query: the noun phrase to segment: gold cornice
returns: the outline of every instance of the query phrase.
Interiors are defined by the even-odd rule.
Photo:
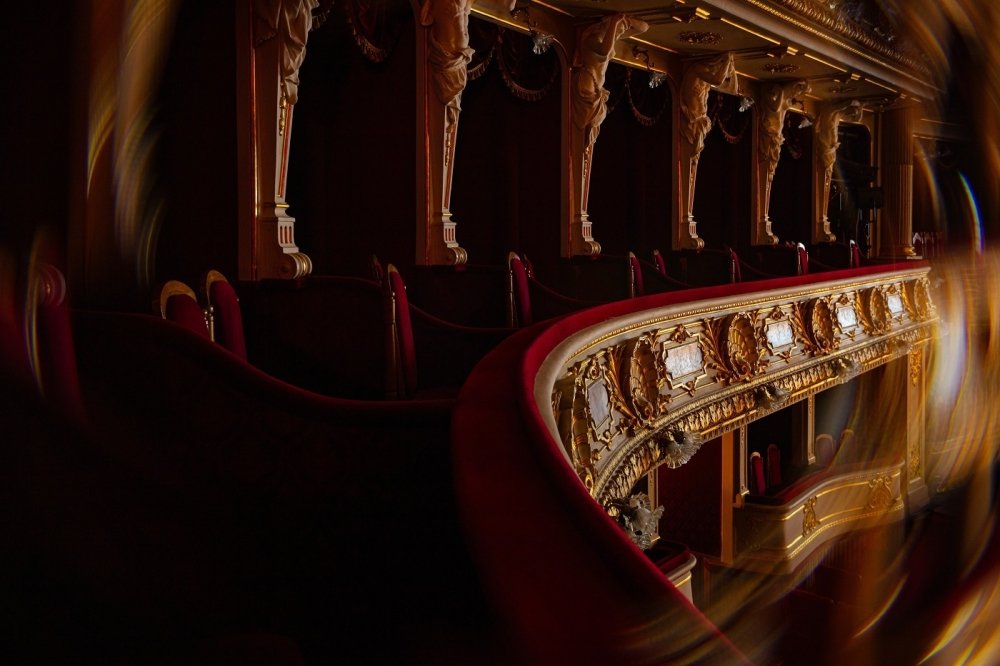
[[[634,482],[661,464],[681,465],[696,453],[701,443],[910,353],[914,346],[928,339],[936,319],[929,294],[925,294],[927,266],[891,272],[803,286],[798,291],[776,290],[746,294],[738,300],[713,299],[697,303],[668,305],[657,314],[642,311],[584,329],[553,350],[536,377],[536,395],[545,396],[554,429],[582,483],[600,503],[627,496]],[[872,308],[862,296],[892,296],[894,304],[873,323]],[[789,323],[771,337],[768,325],[776,321]],[[854,316],[841,319],[840,309],[852,309]],[[687,347],[679,356],[671,356],[670,351]],[[685,383],[683,379],[696,375],[698,381]]]
[[[926,81],[919,77],[929,77],[929,71],[923,64],[901,52],[886,46],[858,27],[818,4],[804,0],[745,0],[747,4],[771,15],[833,45],[863,58],[884,68],[927,85]],[[860,48],[849,42],[834,36],[831,32],[854,42],[864,47]],[[779,5],[790,13],[782,11],[774,5]],[[819,29],[816,25],[824,27],[826,31]],[[884,58],[890,59],[897,64],[893,64]],[[883,57],[879,59],[873,52]],[[896,65],[901,65],[907,69],[902,69]]]

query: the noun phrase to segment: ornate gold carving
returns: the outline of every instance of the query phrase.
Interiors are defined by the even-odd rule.
[[[628,380],[628,396],[632,412],[640,423],[646,423],[664,411],[669,398],[659,394],[665,372],[662,359],[655,354],[653,347],[653,337],[647,334],[640,337],[632,343],[628,343],[625,347],[629,357]]]
[[[708,358],[707,365],[717,370],[719,379],[726,384],[749,381],[766,368],[768,361],[761,351],[766,345],[766,339],[757,326],[756,315],[742,312],[719,319],[703,321],[706,334],[704,338],[703,351]]]
[[[632,542],[642,550],[649,549],[658,530],[658,523],[664,511],[664,507],[660,506],[655,509],[650,509],[650,498],[644,493],[637,493],[626,499],[612,499],[605,505],[605,509],[611,517],[615,519],[629,537]]]
[[[720,43],[723,38],[721,34],[708,31],[683,31],[678,36],[679,40],[692,45],[714,45]]]
[[[930,288],[928,279],[923,277],[907,282],[907,288],[902,289],[902,294],[907,311],[912,320],[919,321],[925,321],[931,316],[933,309],[933,304],[930,295]]]
[[[867,510],[884,510],[889,508],[893,504],[892,487],[892,477],[887,474],[880,474],[869,481],[868,485],[870,490],[869,497],[866,507]]]
[[[917,348],[911,351],[908,357],[909,361],[909,374],[911,385],[915,387],[919,384],[922,374],[923,359],[922,356],[922,349]]]
[[[783,14],[771,4],[762,0],[747,0],[750,4],[852,52],[862,55],[876,62],[880,62],[852,45],[830,37],[828,33],[823,32],[820,27],[842,36],[869,50],[923,74],[928,74],[927,65],[901,51],[896,49],[886,40],[869,34],[852,21],[846,20],[842,14],[827,7],[822,3],[809,0],[771,0],[775,3],[807,20],[799,21],[790,16]]]
[[[828,354],[839,346],[839,340],[836,329],[837,323],[833,316],[831,309],[826,299],[820,298],[812,301],[808,306],[810,316],[808,320],[811,337],[818,352],[822,354]]]
[[[770,63],[763,65],[762,70],[772,74],[782,73],[783,74],[789,74],[798,71],[799,66],[791,63]]]
[[[818,500],[818,496],[814,496],[806,500],[803,506],[803,515],[802,536],[805,537],[819,527],[821,521],[816,514],[815,507]]]
[[[889,331],[891,327],[890,313],[885,293],[881,286],[857,291],[857,298],[858,304],[857,311],[863,327],[869,335],[880,335]]]
[[[792,355],[795,350],[796,326],[792,319],[779,306],[770,311],[766,317],[764,341],[768,353],[783,359],[786,363],[790,362]]]
[[[672,334],[670,334],[668,339],[681,344],[692,337],[685,325],[681,324],[675,328]]]
[[[799,338],[808,353],[814,356],[821,355],[828,355],[839,347],[840,343],[839,333],[841,328],[839,322],[834,316],[828,298],[820,297],[806,303],[800,302],[793,304],[792,313],[792,319],[799,334]]]

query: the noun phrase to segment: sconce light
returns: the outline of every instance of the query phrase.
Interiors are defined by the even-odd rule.
[[[547,52],[551,46],[554,38],[554,36],[550,34],[532,30],[531,33],[533,44],[532,50],[534,54],[541,55]]]
[[[756,396],[758,407],[764,410],[775,409],[782,407],[787,401],[789,397],[789,392],[785,389],[774,384],[767,384],[756,389]]]
[[[802,118],[798,126],[799,129],[807,128],[813,125],[813,121],[811,117],[807,114],[803,114]]]
[[[665,73],[653,69],[653,62],[649,54],[648,49],[633,45],[632,51],[634,57],[644,63],[649,74],[649,79],[648,84],[651,89],[657,88],[665,81],[666,77]]]
[[[754,98],[746,96],[741,96],[739,107],[739,112],[745,112],[751,108],[754,103]]]
[[[522,19],[529,29],[533,44],[532,50],[534,54],[539,55],[546,53],[551,46],[554,39],[553,34],[542,32],[536,29],[538,23],[531,19],[529,6],[524,6],[515,6],[510,11],[510,16],[515,19]]]
[[[699,433],[683,431],[679,428],[672,428],[661,435],[658,442],[661,458],[667,467],[674,469],[686,464],[700,448],[704,441]]]
[[[840,380],[846,382],[858,375],[860,371],[860,364],[855,360],[850,358],[842,357],[833,361],[833,372]]]

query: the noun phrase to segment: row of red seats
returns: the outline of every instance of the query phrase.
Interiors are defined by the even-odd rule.
[[[351,400],[324,396],[283,381],[247,363],[223,333],[233,323],[225,302],[226,281],[209,283],[217,341],[208,339],[201,307],[187,296],[187,326],[144,314],[71,310],[58,259],[38,252],[23,290],[0,260],[0,427],[8,454],[2,483],[7,532],[0,597],[10,636],[0,655],[8,663],[76,663],[99,659],[114,663],[245,663],[291,663],[368,660],[397,662],[415,654],[461,654],[468,661],[493,649],[484,640],[486,610],[458,527],[450,474],[449,435],[453,400]]]

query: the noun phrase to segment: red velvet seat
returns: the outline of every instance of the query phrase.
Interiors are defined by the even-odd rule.
[[[666,258],[657,251],[654,252],[654,259],[669,278],[671,270],[684,287],[719,285],[742,281],[741,265],[736,253],[729,247],[721,249],[707,248],[696,251],[684,251],[672,253]]]
[[[454,396],[477,361],[515,329],[504,327],[471,327],[454,324],[436,317],[412,305],[409,301],[405,282],[395,266],[389,264],[386,269],[386,278],[384,286],[387,372],[386,379],[387,396],[391,398],[436,397]]]
[[[184,283],[176,280],[169,280],[161,287],[157,301],[158,310],[162,318],[178,324],[189,331],[207,339],[212,339],[205,313],[199,305],[194,291]]]
[[[749,475],[749,489],[751,495],[761,496],[766,494],[767,486],[763,460],[761,454],[755,451],[751,453],[749,461],[750,466]]]
[[[780,449],[776,444],[769,444],[766,451],[767,491],[772,492],[782,486],[782,475]]]
[[[568,296],[540,282],[516,253],[512,252],[508,254],[508,266],[510,273],[510,292],[512,296],[511,312],[516,326],[527,326],[541,320],[560,316],[600,304],[599,301],[585,300]]]
[[[213,340],[245,361],[247,356],[242,316],[238,297],[233,287],[219,271],[211,270],[206,275],[204,285],[205,304],[211,314],[213,325]]]
[[[821,466],[829,466],[833,462],[836,452],[836,446],[832,435],[825,433],[821,433],[815,438],[814,451],[817,464]]]

